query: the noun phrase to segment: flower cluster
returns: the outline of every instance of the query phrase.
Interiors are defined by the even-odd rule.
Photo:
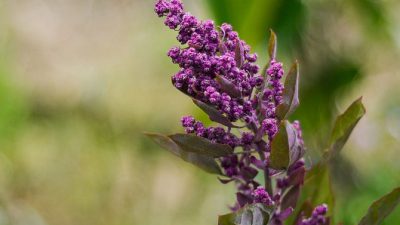
[[[294,205],[287,204],[284,197],[291,190],[298,190],[303,184],[305,169],[303,160],[304,146],[299,122],[295,121],[290,125],[296,134],[293,146],[291,163],[286,170],[277,170],[270,168],[271,144],[278,133],[282,120],[278,117],[276,109],[283,101],[284,86],[281,81],[284,74],[283,65],[272,55],[266,70],[261,72],[257,63],[257,54],[252,54],[246,42],[240,39],[238,34],[231,25],[225,23],[218,27],[210,20],[202,21],[185,11],[182,2],[178,0],[158,0],[155,6],[155,11],[159,17],[165,17],[165,25],[178,32],[177,40],[181,43],[181,47],[172,47],[167,54],[173,62],[179,66],[179,71],[172,76],[172,83],[176,88],[196,101],[200,102],[213,110],[209,118],[227,127],[205,127],[203,123],[190,116],[182,117],[181,122],[187,133],[207,139],[213,143],[227,145],[234,150],[241,148],[243,152],[236,152],[218,159],[222,168],[225,178],[219,178],[222,183],[236,182],[237,188],[237,203],[231,208],[234,212],[248,204],[261,204],[274,208],[270,224],[281,225],[286,218],[292,214]],[[318,224],[314,221],[322,221],[325,215],[318,206],[311,218],[302,220],[300,225]],[[265,186],[261,185],[256,178],[259,171],[263,171],[265,178]],[[272,179],[276,180],[276,187],[272,187]],[[238,130],[232,134],[232,128]]]
[[[186,132],[190,134],[195,134],[198,136],[203,137],[210,140],[211,142],[229,145],[230,146],[234,148],[235,147],[239,145],[240,141],[236,136],[231,133],[226,132],[222,127],[210,127],[206,128],[201,122],[197,121],[191,116],[186,116],[181,118],[182,125],[185,129]]]
[[[155,10],[158,15],[166,17],[165,24],[172,29],[177,29],[179,33],[177,38],[184,47],[174,47],[169,50],[168,55],[174,63],[180,66],[180,71],[172,77],[172,81],[175,87],[191,97],[212,105],[226,115],[232,121],[236,121],[251,116],[254,112],[251,111],[251,102],[243,99],[250,96],[253,89],[263,83],[262,77],[256,75],[260,69],[255,63],[258,55],[250,53],[250,48],[244,41],[240,40],[237,32],[233,31],[232,26],[225,24],[218,28],[214,24],[212,20],[200,21],[189,13],[183,12],[183,7],[181,2],[176,0],[169,1],[159,0],[156,5]],[[221,87],[220,82],[216,81],[216,76],[220,77],[223,81],[228,82],[235,86],[237,96],[233,96]]]
[[[267,69],[267,73],[270,77],[269,84],[272,88],[271,90],[266,90],[263,97],[269,100],[269,102],[273,102],[276,104],[274,105],[279,105],[282,101],[282,97],[283,87],[282,83],[280,81],[283,76],[284,72],[282,63],[278,62],[274,59],[272,60],[271,60],[269,68]]]
[[[254,199],[254,203],[262,203],[269,206],[269,205],[273,205],[274,202],[272,200],[268,193],[265,189],[264,187],[260,186],[256,188],[252,194]]]

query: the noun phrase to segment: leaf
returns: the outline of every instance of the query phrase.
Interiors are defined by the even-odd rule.
[[[184,155],[186,154],[182,154],[181,158],[190,163],[197,166],[198,167],[209,173],[219,175],[223,175],[220,167],[217,163],[216,160],[210,157],[205,156],[193,153],[187,153],[185,158]]]
[[[379,199],[372,204],[369,209],[367,213],[361,220],[358,225],[377,225],[381,224],[386,217],[393,211],[400,202],[400,186],[389,193]]]
[[[209,173],[220,175],[223,175],[220,167],[214,158],[190,152],[186,152],[181,149],[178,144],[168,137],[164,135],[160,134],[152,133],[145,133],[145,135],[152,139],[156,143],[160,145],[163,148],[174,154],[174,155],[179,157],[185,161],[194,165]]]
[[[272,212],[272,209],[267,207],[262,204],[253,204],[245,207],[236,212],[220,216],[219,217],[218,221],[218,225],[267,225],[269,221],[270,216]]]
[[[223,184],[227,184],[233,181],[235,180],[232,178],[228,179],[224,179],[219,177],[217,179]]]
[[[330,173],[329,168],[326,164],[318,164],[311,169],[312,170],[307,171],[305,180],[304,185],[302,189],[302,193],[303,199],[307,200],[315,206],[320,204],[325,203],[329,206],[328,215],[333,215],[335,202]]]
[[[300,185],[296,185],[296,186],[291,187],[291,189],[287,191],[287,192],[284,196],[282,202],[282,206],[281,204],[282,209],[286,209],[290,207],[293,208],[295,208],[297,204],[300,194],[301,187]]]
[[[241,172],[241,174],[245,180],[250,181],[254,179],[257,175],[258,174],[258,170],[254,169],[253,167],[247,166],[245,167],[243,167],[240,172]]]
[[[275,33],[271,28],[270,31],[270,38],[268,44],[268,53],[270,58],[266,65],[264,67],[261,72],[261,75],[264,79],[264,81],[267,77],[267,70],[272,60],[276,58],[277,50],[277,37]],[[261,88],[257,88],[259,89],[256,89],[256,93],[257,93],[261,92]],[[268,83],[269,82],[264,82],[264,85],[267,85]]]
[[[293,132],[293,136],[294,142],[290,149],[290,165],[291,165],[299,160],[304,156],[305,152],[304,144],[303,141],[298,138],[298,130],[293,127],[293,125],[290,125]]]
[[[172,140],[168,137],[161,134],[153,133],[144,133],[146,136],[150,138],[157,144],[161,147],[167,150],[175,155],[179,157],[181,157],[181,150],[179,146]]]
[[[314,208],[318,205],[325,203],[328,205],[329,209],[327,214],[327,218],[330,222],[323,225],[334,224],[334,222],[331,216],[334,214],[335,204],[335,200],[331,182],[330,172],[327,164],[319,163],[307,171],[305,180],[304,184],[301,189],[299,205],[295,211],[295,217],[289,218],[288,223],[289,224],[297,225],[303,215],[305,217],[310,217]]]
[[[216,80],[220,86],[222,91],[226,92],[229,95],[234,98],[240,98],[242,95],[239,89],[229,80],[222,76],[216,75]]]
[[[228,127],[231,127],[238,128],[238,126],[233,125],[230,120],[221,113],[214,107],[203,102],[199,101],[195,99],[192,99],[194,103],[195,104],[207,114],[212,121],[217,122]]]
[[[236,43],[235,50],[235,56],[236,66],[239,68],[241,68],[244,63],[244,49],[242,44],[241,41],[237,41]]]
[[[240,192],[237,192],[236,194],[236,198],[238,203],[240,207],[244,207],[245,205],[250,204],[253,202],[253,198],[251,196],[244,194]]]
[[[299,99],[298,95],[299,89],[299,65],[297,61],[296,61],[291,68],[286,78],[284,86],[283,96],[283,100],[282,104],[278,105],[277,109],[277,114],[278,118],[282,120],[287,118],[295,111],[299,104]]]
[[[275,33],[271,28],[270,30],[270,36],[268,50],[269,56],[271,60],[276,58],[277,50],[277,37]]]
[[[302,217],[306,217],[306,218],[311,216],[313,210],[313,206],[310,201],[306,200],[308,201],[304,201],[302,205],[298,208],[296,216],[293,218],[292,219],[292,224],[294,225],[298,225],[302,219]]]
[[[286,120],[281,122],[278,132],[273,139],[271,144],[270,165],[271,168],[279,170],[282,169],[287,169],[290,164],[291,160],[291,149],[295,146],[296,138],[296,134],[294,129],[290,123]]]
[[[278,133],[277,133],[272,141],[271,145],[270,164],[271,168],[276,169],[285,169],[288,167],[290,160],[289,150],[290,146],[289,147],[288,133],[286,127],[288,122],[286,121],[282,121],[280,125]]]
[[[329,149],[325,156],[327,160],[330,159],[338,154],[341,150],[345,144],[349,137],[352,131],[360,119],[365,115],[366,111],[364,106],[362,102],[362,98],[359,99],[352,103],[352,105],[341,115],[337,117],[331,136],[329,143]]]
[[[190,134],[176,134],[172,135],[169,135],[169,138],[173,140],[183,151],[196,153],[198,154],[216,158],[225,156],[229,155],[233,153],[233,149],[228,145],[213,143],[211,142],[207,139],[194,135]]]
[[[306,171],[304,166],[301,167],[289,173],[289,185],[295,186],[296,185],[303,185]]]
[[[227,51],[228,53],[228,50],[226,46],[222,36],[223,34],[220,33],[219,38],[220,40],[218,46],[219,51],[223,56]]]

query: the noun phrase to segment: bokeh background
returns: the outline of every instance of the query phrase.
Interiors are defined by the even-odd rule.
[[[215,177],[204,173],[163,151],[142,135],[143,130],[165,133],[182,132],[178,122],[182,115],[193,114],[204,121],[207,117],[170,84],[170,77],[177,69],[166,56],[167,49],[177,44],[174,33],[163,26],[163,22],[153,12],[153,0],[0,0],[0,225],[139,225],[193,225],[216,224],[217,215],[227,212],[227,206],[233,202],[234,188],[230,185],[221,185]],[[266,48],[269,28],[275,29],[279,39],[279,57],[287,67],[297,58],[301,64],[301,106],[293,118],[301,119],[308,148],[307,162],[318,160],[335,116],[346,108],[357,97],[362,96],[368,112],[353,133],[340,158],[334,165],[334,191],[338,194],[335,208],[338,220],[348,224],[356,224],[372,201],[400,184],[400,13],[400,1],[393,0],[184,0],[187,9],[202,19],[213,18],[219,23],[230,22],[259,55],[261,64],[266,61]],[[385,225],[400,224],[400,208],[386,220]]]

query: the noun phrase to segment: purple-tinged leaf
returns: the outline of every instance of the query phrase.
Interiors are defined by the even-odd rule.
[[[300,185],[296,185],[296,186],[291,187],[286,193],[283,198],[281,205],[282,209],[286,209],[292,207],[290,208],[295,208],[297,204],[300,194],[301,187]]]
[[[233,153],[233,149],[229,145],[213,143],[207,139],[191,134],[175,134],[173,135],[169,135],[169,138],[173,140],[183,151],[195,153],[211,157],[216,158],[227,156]]]
[[[295,219],[293,221],[293,225],[298,225],[304,216],[305,218],[310,217],[314,208],[312,204],[309,200],[305,200],[307,201],[304,201],[300,208],[297,211],[297,213]]]
[[[306,199],[310,201],[314,206],[322,203],[326,203],[329,207],[328,215],[333,215],[334,211],[335,199],[333,190],[332,185],[330,172],[327,164],[317,164],[311,169],[306,172],[306,175],[303,188],[302,189],[302,196]]]
[[[199,101],[195,99],[192,99],[194,103],[195,104],[207,114],[212,121],[219,123],[228,127],[238,128],[238,126],[233,125],[229,119],[220,112],[214,107],[203,102]]]
[[[220,216],[219,217],[218,221],[218,225],[267,225],[269,221],[270,217],[272,213],[272,209],[265,206],[266,205],[260,204],[251,204],[253,205],[248,205],[245,207],[236,212]]]
[[[270,36],[268,50],[269,56],[271,60],[276,58],[277,50],[277,37],[275,33],[271,28],[270,30]]]
[[[300,222],[302,218],[308,218],[312,216],[313,211],[316,206],[322,203],[326,203],[329,207],[326,219],[330,218],[328,222],[323,225],[328,225],[334,222],[331,217],[334,213],[335,209],[335,204],[334,195],[331,184],[330,175],[327,166],[318,164],[318,166],[313,167],[311,170],[307,171],[306,176],[305,182],[301,189],[300,197],[301,201],[301,206],[296,209],[296,216],[290,220],[291,224],[296,225]]]
[[[293,127],[293,125],[291,125],[295,136],[295,141],[291,147],[290,152],[290,157],[291,161],[290,165],[292,165],[303,157],[305,153],[304,144],[303,146],[302,140],[299,139],[298,130]]]
[[[239,69],[240,68],[243,66],[245,58],[244,57],[244,49],[242,43],[239,41],[236,42],[235,51],[235,57],[236,65]]]
[[[291,150],[296,144],[296,133],[293,127],[288,121],[284,120],[280,124],[278,133],[277,133],[272,141],[271,146],[270,163],[270,167],[274,169],[280,170],[288,168],[291,162]]]
[[[236,179],[231,178],[233,179],[225,179],[218,177],[217,179],[223,184],[227,184],[235,180]]]
[[[400,186],[389,193],[379,199],[372,204],[368,210],[367,214],[363,217],[359,223],[359,225],[377,225],[381,224],[386,217],[393,211],[400,202]]]
[[[252,211],[253,217],[252,225],[267,225],[269,221],[269,212],[266,212],[265,209],[264,209],[260,207],[254,207]]]
[[[163,148],[174,154],[174,155],[179,157],[185,161],[194,165],[209,173],[220,175],[224,175],[223,174],[220,167],[214,158],[206,156],[191,152],[187,152],[181,149],[181,147],[171,139],[167,136],[161,134],[151,133],[145,133],[145,135],[152,139],[152,140]]]
[[[238,192],[236,194],[237,200],[239,204],[240,207],[244,207],[245,205],[250,204],[253,202],[253,198],[251,196],[243,194],[244,193]]]
[[[209,157],[194,153],[187,153],[185,158],[187,162],[191,163],[191,164],[195,165],[200,168],[207,172],[212,174],[223,175],[220,167],[216,161],[216,160],[210,157]],[[181,154],[184,155],[186,154]]]
[[[228,50],[225,44],[222,40],[220,40],[218,46],[219,51],[223,56],[227,51],[228,53]]]
[[[229,80],[222,76],[218,75],[216,75],[216,80],[220,86],[222,91],[226,93],[232,97],[235,98],[241,98],[242,95],[239,89]]]
[[[155,133],[147,133],[146,131],[145,135],[150,138],[157,144],[161,147],[167,150],[175,155],[179,157],[181,157],[181,150],[179,146],[172,140],[168,137],[164,135]]]
[[[241,174],[245,180],[250,181],[254,179],[257,175],[258,174],[258,170],[255,169],[251,167],[243,167],[241,170]]]
[[[259,169],[264,170],[266,167],[266,163],[261,160],[258,159],[254,156],[250,156],[250,162],[254,165]]]
[[[325,158],[327,160],[329,160],[336,156],[341,150],[345,144],[349,137],[352,131],[357,124],[360,119],[365,115],[366,111],[364,106],[362,102],[362,98],[359,99],[352,103],[349,107],[344,113],[337,117],[331,136],[329,143],[329,149],[327,153],[326,151]]]
[[[267,77],[267,70],[269,66],[271,61],[274,59],[276,59],[277,49],[277,37],[275,33],[271,28],[270,31],[270,36],[268,44],[268,50],[269,60],[262,70],[261,73],[261,75],[264,79],[264,85],[263,86],[268,84],[268,82],[265,82],[265,80]],[[262,94],[261,89],[261,88],[258,88],[256,93]]]
[[[241,217],[241,219],[240,224],[243,225],[252,225],[252,218],[253,220],[252,212],[248,211],[244,211]]]
[[[305,176],[305,172],[306,172],[304,167],[300,167],[294,171],[289,175],[289,184],[293,186],[299,185],[303,185]]]
[[[282,120],[288,118],[295,110],[298,107],[299,103],[299,99],[298,95],[299,89],[299,65],[297,61],[296,61],[291,68],[286,78],[284,86],[283,96],[283,100],[282,104],[278,105],[277,109],[276,110],[278,118]]]

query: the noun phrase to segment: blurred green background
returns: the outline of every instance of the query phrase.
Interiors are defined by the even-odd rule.
[[[174,89],[170,83],[170,77],[177,69],[166,56],[168,48],[177,44],[174,31],[167,30],[153,12],[153,0],[0,0],[0,225],[7,225],[125,225],[193,225],[216,224],[217,215],[228,212],[226,206],[233,202],[234,189],[232,185],[221,185],[215,177],[206,174],[163,151],[142,135],[143,130],[165,133],[182,132],[178,122],[182,115],[193,114],[202,119],[207,118],[192,105],[190,100]],[[334,190],[337,194],[335,211],[338,219],[346,224],[356,224],[372,201],[400,184],[400,63],[400,1],[394,0],[184,0],[187,9],[202,19],[212,18],[219,22],[230,22],[260,56],[260,65],[266,61],[266,48],[269,28],[275,29],[279,40],[279,57],[287,67],[297,58],[302,70],[301,106],[293,118],[301,119],[309,152],[307,161],[317,160],[335,115],[346,108],[351,101],[362,95],[368,112],[355,130],[340,159],[334,165]],[[400,208],[386,220],[385,225],[400,224]]]

